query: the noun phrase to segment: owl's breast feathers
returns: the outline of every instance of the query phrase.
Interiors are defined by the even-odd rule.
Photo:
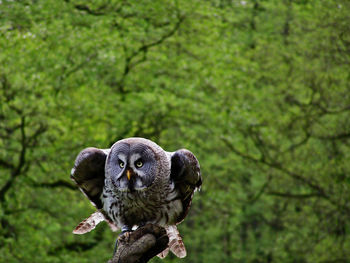
[[[120,228],[126,225],[130,227],[150,223],[161,225],[159,226],[173,225],[177,223],[179,218],[183,212],[182,202],[178,191],[173,183],[169,184],[153,184],[150,188],[140,191],[118,191],[110,189],[107,184],[101,196],[101,200],[103,204],[103,209],[116,225],[120,227]]]

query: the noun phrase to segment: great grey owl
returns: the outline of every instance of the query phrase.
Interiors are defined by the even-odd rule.
[[[167,152],[155,143],[143,138],[128,138],[116,142],[110,149],[87,148],[80,152],[75,161],[74,167],[71,172],[71,177],[82,191],[97,209],[97,211],[78,225],[72,233],[83,234],[92,230],[100,222],[105,220],[113,230],[121,229],[123,233],[148,223],[156,224],[166,228],[169,239],[169,247],[157,256],[165,257],[170,249],[175,255],[182,258],[186,256],[186,251],[176,225],[183,221],[189,210],[194,192],[200,188],[202,181],[199,164],[196,157],[189,150],[183,149],[173,152]]]

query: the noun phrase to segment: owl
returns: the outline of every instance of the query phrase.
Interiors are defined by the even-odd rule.
[[[75,161],[74,167],[71,172],[71,178],[96,208],[96,212],[82,222],[74,229],[73,234],[84,234],[94,229],[96,225],[102,221],[106,221],[114,231],[120,229],[122,233],[131,231],[148,223],[156,224],[165,228],[169,238],[168,248],[157,256],[164,258],[170,251],[180,258],[186,257],[186,250],[176,225],[183,221],[189,210],[194,192],[200,188],[202,181],[198,160],[190,151],[183,149],[173,152],[166,152],[157,144],[147,139],[141,138],[128,138],[115,142],[110,149],[86,148],[79,153]]]

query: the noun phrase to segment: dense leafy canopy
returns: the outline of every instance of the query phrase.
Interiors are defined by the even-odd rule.
[[[85,236],[74,236],[71,231],[79,221],[95,210],[69,179],[70,170],[79,151],[88,146],[107,148],[118,139],[134,136],[150,138],[169,151],[185,147],[195,153],[200,162],[204,179],[202,191],[195,196],[190,214],[179,227],[189,254],[183,261],[170,256],[162,262],[350,262],[350,117],[350,2],[346,0],[231,0],[194,1],[180,0],[168,1],[64,0],[0,0],[0,262],[106,262],[111,256],[116,235],[104,223]]]

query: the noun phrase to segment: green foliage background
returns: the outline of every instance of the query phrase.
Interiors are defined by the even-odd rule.
[[[70,170],[79,151],[88,146],[107,148],[118,139],[134,136],[146,137],[155,141],[170,152],[183,147],[190,149],[199,159],[204,180],[202,191],[195,196],[190,214],[180,228],[189,256],[181,260],[169,255],[164,261],[156,258],[151,262],[350,262],[350,115],[350,2],[346,0],[245,0],[176,1],[56,0],[0,0],[0,262],[106,262],[111,256],[116,235],[103,223],[94,232],[81,236],[74,236],[71,232],[75,225],[95,210],[69,179]]]

